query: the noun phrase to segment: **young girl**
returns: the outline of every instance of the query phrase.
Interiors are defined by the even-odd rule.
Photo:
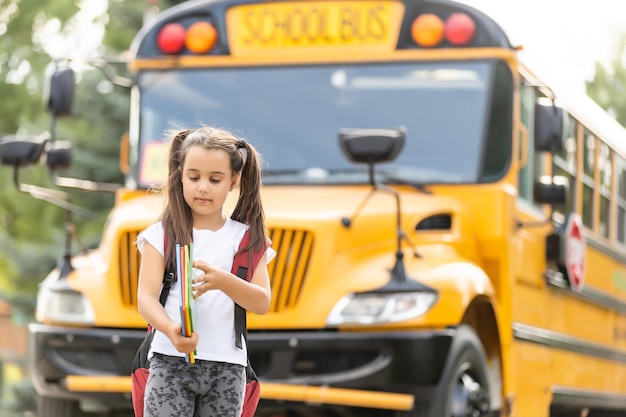
[[[145,417],[166,416],[226,416],[239,417],[242,410],[247,354],[244,342],[242,350],[235,345],[234,302],[257,315],[268,312],[271,296],[267,262],[276,252],[267,248],[249,283],[230,273],[233,260],[246,229],[250,228],[250,248],[264,251],[266,239],[265,219],[260,197],[261,176],[259,158],[253,146],[225,131],[207,127],[194,130],[184,130],[175,134],[170,146],[166,205],[160,220],[139,234],[137,245],[142,254],[139,276],[138,295],[138,311],[156,331],[149,354],[150,370],[145,392],[144,413]],[[165,269],[172,270],[175,263],[175,244],[187,245],[193,242],[194,289],[193,314],[194,331],[190,337],[182,336],[177,285],[172,286],[164,307],[158,301]],[[240,191],[239,198],[231,217],[224,214],[223,207],[228,194],[239,183]],[[195,363],[186,362],[183,355],[195,351]]]

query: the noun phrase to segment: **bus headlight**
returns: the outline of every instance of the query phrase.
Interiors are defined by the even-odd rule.
[[[73,324],[84,324],[89,325],[95,323],[95,315],[92,306],[84,295],[80,293],[66,288],[58,289],[43,284],[39,291],[37,302],[37,319],[41,322],[55,322]]]
[[[364,325],[397,322],[414,318],[424,314],[433,306],[437,298],[436,293],[428,291],[421,291],[417,292],[383,293],[370,293],[350,294],[341,299],[335,306],[327,318],[327,325],[342,325],[351,324]]]

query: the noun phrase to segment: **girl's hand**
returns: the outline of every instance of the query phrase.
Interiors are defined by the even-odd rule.
[[[179,352],[187,354],[194,352],[198,343],[198,337],[197,333],[193,332],[189,337],[182,335],[181,323],[174,323],[168,330],[167,335],[173,345]]]
[[[192,266],[197,269],[201,270],[205,273],[193,279],[193,297],[196,299],[206,292],[210,290],[223,289],[224,276],[230,275],[220,268],[202,261],[195,261]]]

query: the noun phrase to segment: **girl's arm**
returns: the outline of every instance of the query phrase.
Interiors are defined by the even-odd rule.
[[[196,348],[198,337],[194,332],[191,337],[186,337],[182,336],[180,323],[175,322],[171,320],[165,311],[159,300],[165,269],[165,264],[163,256],[149,243],[145,241],[143,246],[138,283],[138,308],[139,312],[152,327],[163,333],[169,338],[176,349],[183,353],[190,353]]]
[[[252,279],[248,282],[227,271],[201,261],[194,262],[194,267],[203,270],[204,274],[194,279],[194,289],[195,293],[194,298],[198,298],[207,291],[218,289],[222,291],[231,298],[238,304],[246,310],[260,315],[265,314],[269,311],[271,299],[271,291],[269,275],[267,267],[267,258],[265,254],[259,261],[255,269]]]

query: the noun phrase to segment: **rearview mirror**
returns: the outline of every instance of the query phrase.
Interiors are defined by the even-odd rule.
[[[563,176],[542,176],[534,183],[533,192],[534,201],[541,204],[546,204],[555,205],[565,203],[567,199],[567,195],[569,186],[569,182],[567,178]]]
[[[69,68],[54,71],[50,76],[48,80],[47,97],[47,108],[50,113],[55,116],[65,116],[70,115],[72,111],[74,88],[74,74],[73,70]]]
[[[68,141],[55,141],[46,151],[46,164],[51,171],[61,170],[66,169],[70,167],[72,162],[72,152],[71,143]]]
[[[339,129],[339,138],[340,146],[344,154],[350,161],[358,163],[375,163],[386,162],[394,160],[403,148],[406,132],[405,128],[395,129],[346,129]]]
[[[37,163],[40,159],[44,150],[47,140],[42,138],[29,137],[23,138],[19,138],[15,136],[5,136],[0,141],[0,164],[21,167],[31,165]]]
[[[565,128],[565,114],[562,108],[558,107],[551,103],[546,103],[538,102],[535,107],[535,128],[534,132],[535,140],[535,150],[538,152],[549,152],[556,153],[561,152],[563,148]]]

